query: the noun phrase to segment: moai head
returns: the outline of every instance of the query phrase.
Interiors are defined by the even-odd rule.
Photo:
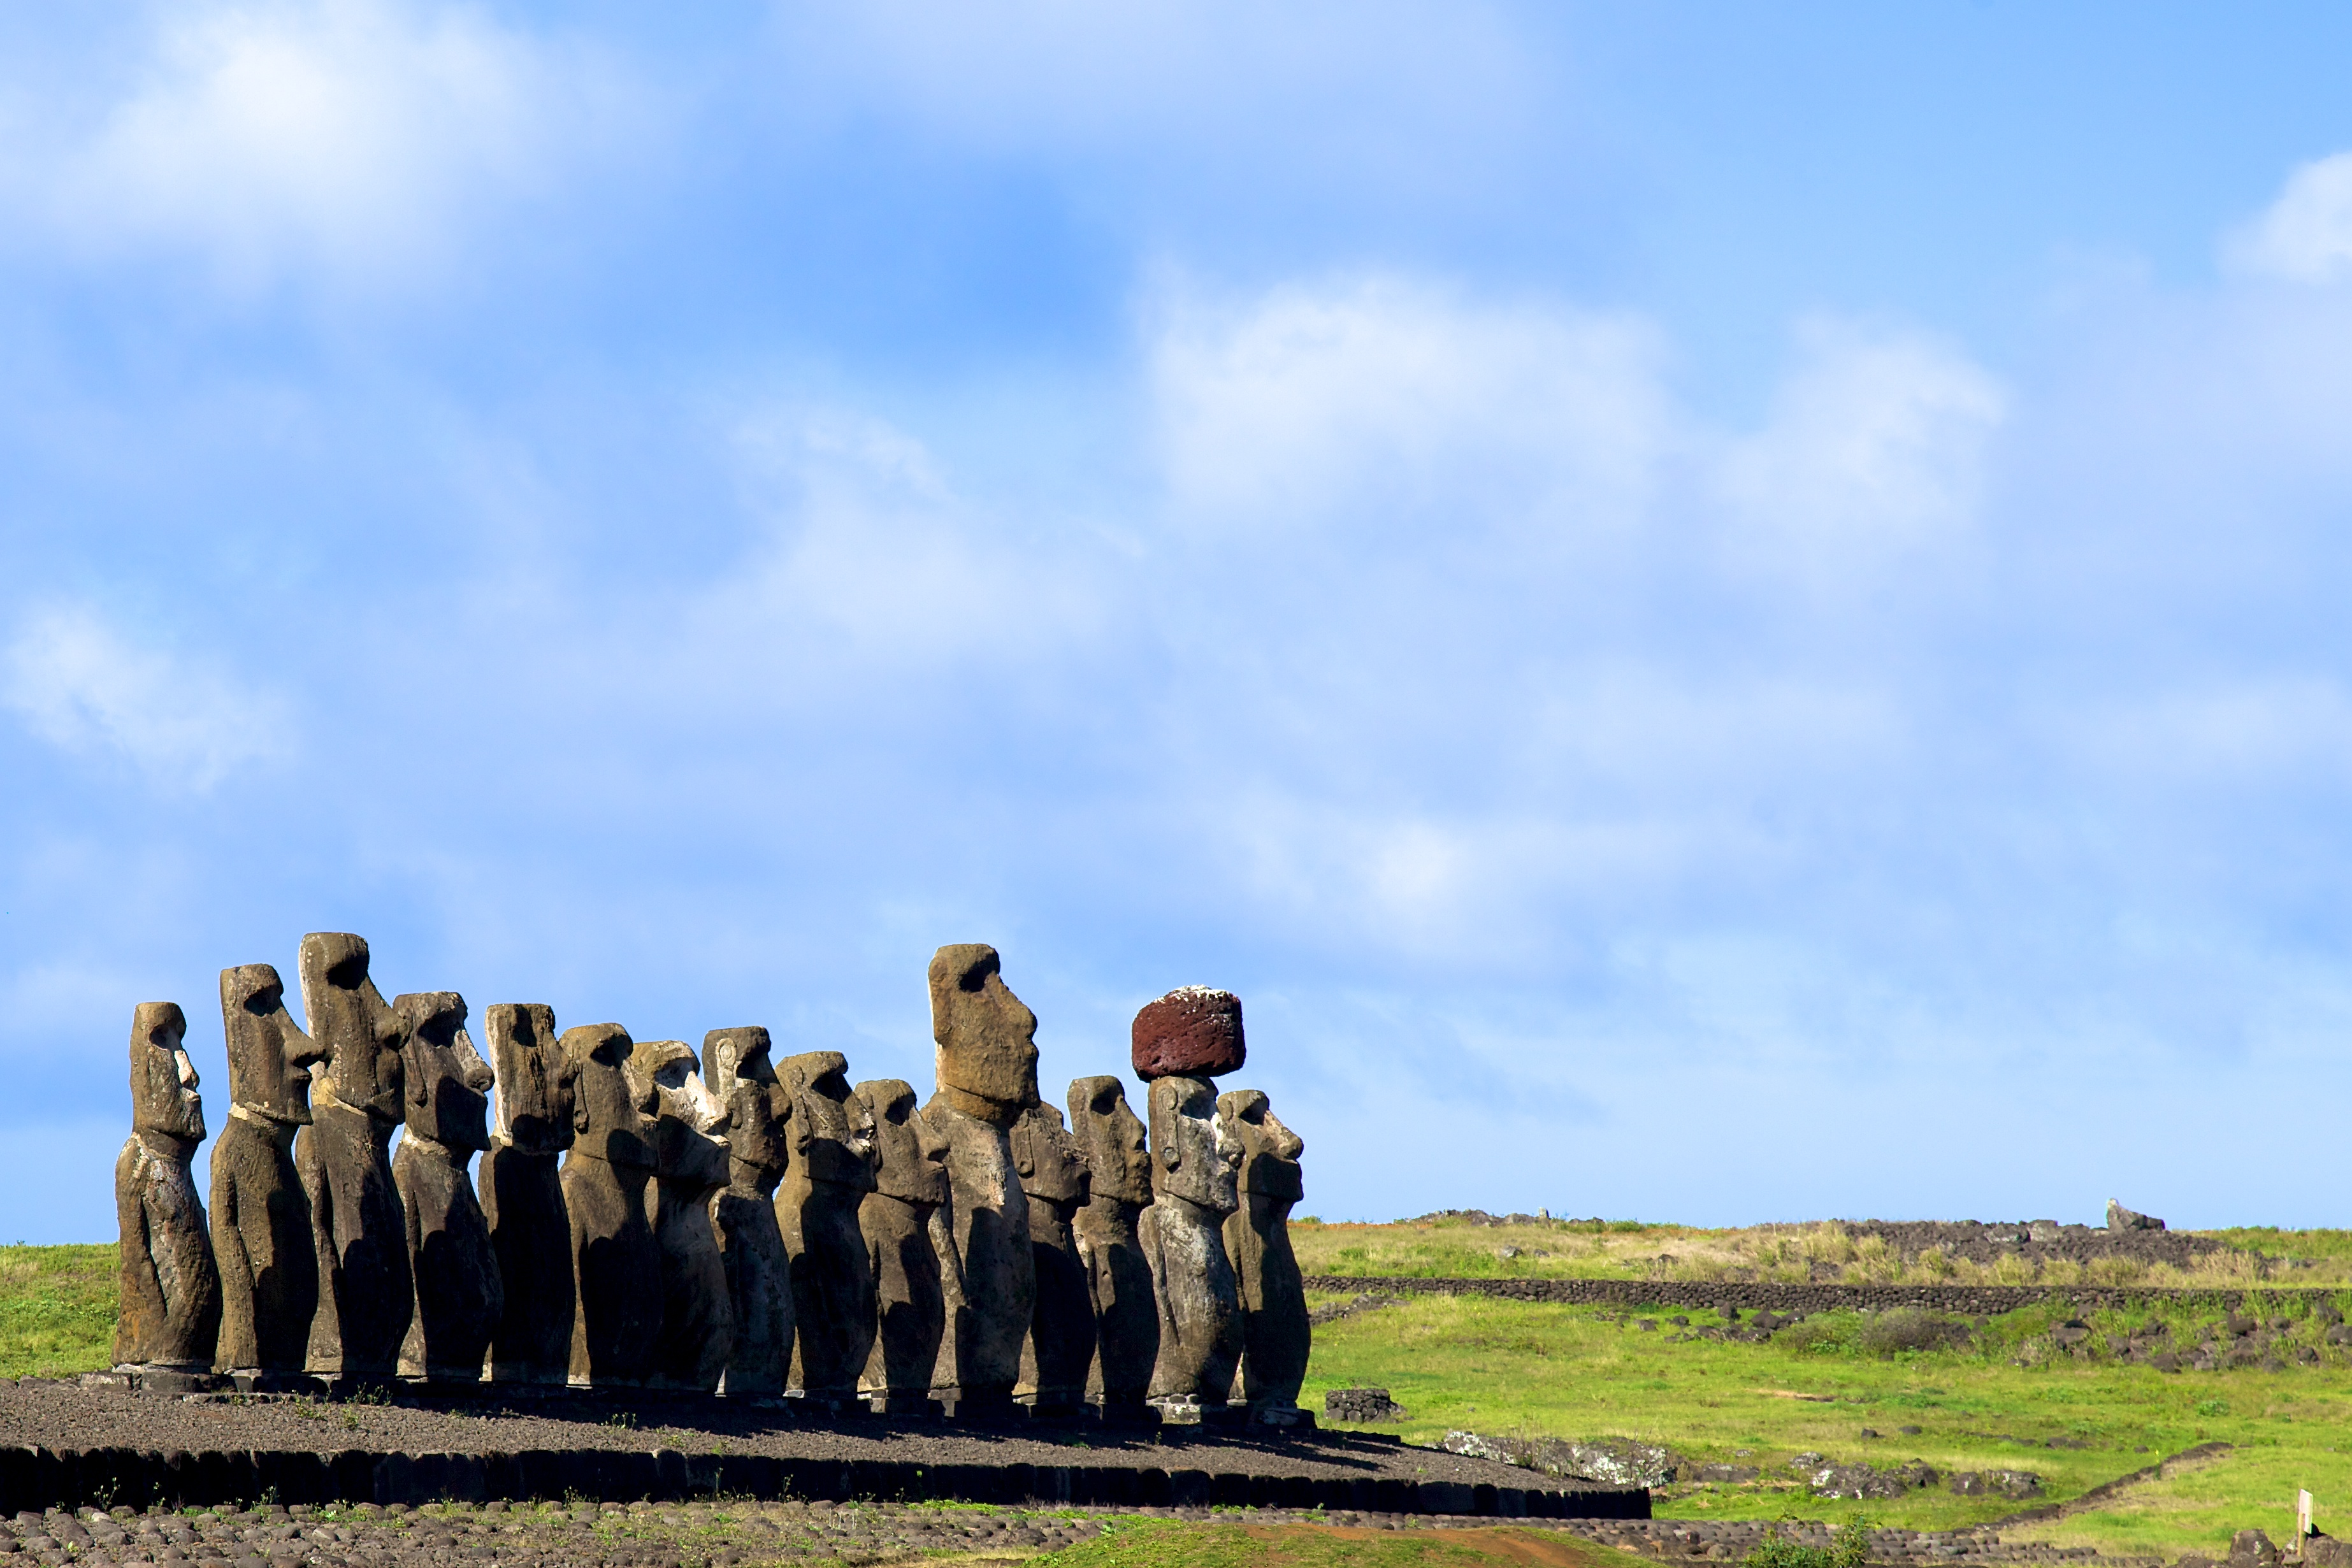
[[[258,963],[221,971],[220,988],[233,1103],[268,1120],[286,1124],[307,1124],[312,1120],[310,1101],[310,1067],[321,1060],[323,1051],[295,1023],[284,1005],[282,982],[273,967]]]
[[[1142,1206],[1152,1202],[1152,1176],[1144,1125],[1129,1106],[1120,1078],[1106,1075],[1075,1080],[1069,1087],[1068,1102],[1073,1132],[1084,1150],[1089,1172],[1090,1196]]]
[[[185,1018],[178,1003],[150,1001],[137,1006],[130,1039],[130,1080],[136,1131],[161,1134],[191,1151],[206,1134],[198,1076],[184,1046]]]
[[[771,1193],[790,1162],[787,1132],[792,1105],[790,1095],[777,1079],[772,1063],[770,1031],[755,1025],[708,1031],[701,1054],[704,1086],[723,1109],[730,1154],[732,1183],[740,1190]]]
[[[1174,1075],[1155,1079],[1149,1091],[1154,1195],[1180,1197],[1221,1213],[1237,1209],[1236,1177],[1241,1152],[1220,1134],[1214,1089],[1203,1080]]]
[[[938,1205],[947,1201],[949,1191],[946,1135],[921,1113],[915,1090],[904,1081],[884,1080],[858,1083],[855,1092],[873,1121],[878,1161],[876,1187],[886,1196],[913,1204]]]
[[[832,1182],[866,1191],[875,1189],[874,1118],[852,1091],[845,1077],[846,1058],[835,1052],[812,1052],[792,1056],[777,1066],[778,1078],[792,1097],[791,1147],[793,1166],[811,1182]]]
[[[496,1078],[496,1139],[526,1153],[553,1155],[570,1147],[574,1139],[572,1071],[559,1042],[551,1008],[542,1004],[492,1004],[486,1011],[486,1027]]]
[[[302,996],[311,1034],[327,1054],[319,1073],[321,1087],[343,1103],[389,1122],[403,1119],[403,1025],[399,1015],[385,1000],[369,976],[369,947],[364,939],[350,933],[313,933],[303,937],[299,953]]]
[[[705,1187],[721,1186],[729,1181],[729,1141],[712,1131],[724,1121],[725,1110],[700,1079],[696,1053],[681,1040],[636,1042],[629,1054],[625,1072],[642,1095],[649,1090],[655,1105],[647,1134],[656,1174],[663,1178]]]
[[[1037,1103],[1035,1015],[1003,983],[997,951],[983,944],[940,946],[929,965],[929,978],[937,1055],[936,1075],[939,1088],[952,1109],[998,1126],[1010,1127],[1024,1108]]]
[[[572,1027],[563,1032],[559,1044],[572,1082],[572,1121],[578,1150],[617,1166],[651,1168],[655,1157],[646,1138],[646,1119],[658,1108],[650,1081],[633,1086],[627,1069],[635,1044],[626,1030],[616,1023]]]
[[[491,1069],[478,1052],[465,1027],[468,1010],[460,994],[452,992],[402,994],[393,1003],[404,1039],[403,1071],[408,1099],[406,1119],[410,1133],[455,1150],[488,1149],[488,1099],[494,1082]]]
[[[1255,1090],[1234,1090],[1220,1094],[1217,1104],[1221,1130],[1226,1140],[1240,1150],[1239,1191],[1294,1203],[1303,1197],[1303,1180],[1299,1160],[1304,1142],[1274,1115],[1265,1094]]]
[[[1011,1131],[1010,1140],[1013,1162],[1026,1196],[1051,1203],[1076,1205],[1087,1201],[1089,1175],[1082,1146],[1065,1128],[1060,1109],[1042,1103],[1026,1109]]]

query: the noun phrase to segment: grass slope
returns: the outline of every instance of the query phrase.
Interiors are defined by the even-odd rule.
[[[1668,1341],[1670,1308],[1655,1312],[1663,1329],[1649,1333],[1595,1309],[1424,1296],[1318,1328],[1307,1398],[1337,1386],[1386,1385],[1409,1415],[1397,1428],[1412,1442],[1436,1443],[1449,1429],[1574,1438],[1619,1436],[1665,1445],[1697,1462],[1759,1466],[1757,1482],[1661,1488],[1654,1503],[1661,1517],[1844,1519],[1853,1504],[1812,1498],[1787,1466],[1799,1452],[1884,1467],[1919,1458],[1942,1472],[2024,1469],[2042,1476],[2048,1501],[2062,1501],[2198,1444],[2218,1440],[2236,1445],[2227,1457],[2144,1487],[2091,1514],[2003,1533],[2124,1551],[2225,1554],[2231,1531],[2258,1524],[2284,1538],[2299,1486],[2338,1508],[2336,1529],[2352,1534],[2352,1370],[2340,1356],[2316,1368],[2175,1375],[2063,1354],[2047,1332],[2068,1312],[2055,1304],[1996,1319],[1971,1347],[1875,1356],[1860,1349],[1861,1319],[1842,1314],[1812,1320],[1813,1346]],[[1877,1523],[1920,1530],[1987,1523],[2024,1506],[2003,1499],[1962,1498],[1939,1486],[1868,1505]],[[2097,1331],[2120,1329],[2122,1313],[2089,1317]]]
[[[1258,1525],[1239,1522],[1198,1524],[1160,1520],[1137,1520],[1052,1556],[1056,1568],[1486,1568],[1489,1565],[1523,1564],[1535,1568],[1637,1568],[1640,1559],[1553,1532],[1507,1528],[1389,1531],[1322,1526]]]
[[[55,1375],[104,1368],[111,1364],[118,1291],[118,1249],[112,1244],[40,1247],[0,1246],[0,1376]]]

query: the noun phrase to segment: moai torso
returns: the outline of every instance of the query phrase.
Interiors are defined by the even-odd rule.
[[[632,1082],[650,1084],[656,1108],[648,1130],[655,1165],[647,1198],[649,1218],[661,1255],[662,1316],[647,1384],[656,1387],[709,1392],[716,1390],[731,1357],[734,1324],[727,1272],[711,1221],[710,1200],[729,1181],[729,1142],[712,1133],[724,1115],[698,1075],[697,1056],[682,1040],[638,1042],[629,1057]]]
[[[1219,1135],[1213,1087],[1202,1079],[1167,1075],[1152,1082],[1150,1093],[1154,1199],[1139,1222],[1139,1239],[1152,1271],[1160,1339],[1148,1396],[1155,1403],[1218,1406],[1227,1403],[1244,1341],[1237,1286],[1223,1239],[1223,1220],[1236,1208],[1235,1175],[1237,1154]]]
[[[948,1320],[934,1385],[962,1406],[1011,1401],[1034,1312],[1035,1280],[1026,1199],[1012,1155],[1008,1131],[1024,1109],[1036,1102],[1034,1016],[1003,982],[997,953],[982,944],[939,948],[929,972],[937,1059],[937,1091],[923,1113],[946,1142],[950,1201],[933,1216],[933,1228],[954,1256],[955,1267],[942,1275]]]
[[[1021,1379],[1015,1392],[1042,1407],[1082,1404],[1097,1334],[1088,1272],[1077,1247],[1072,1221],[1086,1201],[1089,1175],[1079,1144],[1065,1130],[1060,1110],[1042,1103],[1025,1110],[1010,1133],[1014,1162],[1026,1197],[1034,1274],[1034,1294],[1031,1331],[1024,1344]]]
[[[1311,1327],[1301,1273],[1287,1232],[1287,1217],[1304,1192],[1299,1159],[1304,1143],[1276,1117],[1262,1092],[1241,1090],[1223,1093],[1217,1102],[1222,1132],[1239,1151],[1238,1208],[1224,1222],[1224,1237],[1235,1275],[1244,1320],[1243,1385],[1254,1419],[1285,1425],[1296,1419],[1297,1399],[1309,1359]]]
[[[309,1197],[320,1291],[307,1355],[309,1370],[331,1376],[379,1378],[393,1375],[415,1308],[404,1207],[391,1167],[390,1142],[403,1117],[402,1022],[370,978],[368,944],[352,933],[315,933],[304,937],[300,950],[300,984],[311,1037],[326,1053],[313,1082],[311,1121],[296,1140],[295,1161]]]
[[[479,1195],[499,1275],[503,1305],[491,1344],[492,1377],[498,1381],[562,1385],[569,1376],[576,1307],[571,1228],[557,1162],[575,1138],[572,1072],[559,1044],[551,1009],[542,1004],[494,1004],[487,1009],[485,1023],[497,1080],[497,1113],[490,1148],[482,1158]]]
[[[310,1200],[291,1159],[296,1130],[310,1121],[310,1071],[321,1053],[283,1007],[283,984],[270,965],[251,965],[222,971],[220,988],[233,1106],[212,1155],[210,1226],[223,1299],[215,1364],[223,1372],[299,1375],[302,1370],[320,1290]]]
[[[662,1257],[646,1207],[654,1162],[643,1121],[656,1101],[632,1085],[626,1068],[634,1043],[621,1025],[608,1023],[574,1027],[562,1034],[562,1051],[572,1080],[575,1141],[562,1168],[562,1189],[570,1231],[575,1301],[570,1365],[572,1382],[607,1386],[640,1386],[651,1370],[662,1314]]]
[[[135,1127],[116,1166],[121,1288],[114,1359],[118,1367],[165,1374],[204,1375],[213,1366],[222,1312],[222,1291],[205,1213],[191,1174],[190,1160],[206,1133],[197,1076],[184,1049],[185,1019],[176,1003],[142,1003],[135,1011],[130,1043],[130,1080]]]
[[[504,1307],[504,1291],[487,1218],[476,1194],[469,1166],[475,1155],[488,1148],[488,1097],[494,1078],[467,1033],[465,1000],[455,992],[403,994],[393,1002],[404,1037],[403,1071],[407,1102],[406,1130],[393,1161],[394,1178],[405,1211],[407,1245],[416,1305],[400,1356],[400,1372],[436,1382],[477,1383]]]
[[[792,1101],[774,1075],[769,1031],[750,1026],[708,1032],[701,1055],[705,1085],[725,1109],[729,1155],[728,1186],[710,1198],[710,1218],[722,1260],[733,1319],[733,1339],[725,1372],[725,1392],[731,1399],[781,1396],[789,1378],[795,1332],[790,1261],[777,1221],[773,1195],[788,1164],[787,1125]]]
[[[1107,1407],[1130,1407],[1144,1404],[1159,1350],[1159,1313],[1150,1270],[1139,1238],[1139,1218],[1153,1197],[1145,1128],[1128,1105],[1119,1078],[1106,1075],[1076,1080],[1068,1088],[1072,1130],[1085,1149],[1089,1169],[1088,1199],[1072,1220],[1076,1244],[1086,1270],[1097,1328],[1097,1351],[1088,1387],[1100,1391]]]
[[[814,1052],[792,1056],[777,1066],[778,1078],[791,1096],[790,1167],[778,1187],[775,1204],[780,1232],[792,1262],[795,1325],[793,1382],[808,1398],[828,1401],[853,1400],[877,1332],[876,1281],[857,1218],[862,1200],[875,1186],[872,1118],[845,1081],[845,1058],[835,1052]]]
[[[877,1287],[877,1335],[859,1385],[861,1393],[882,1398],[885,1409],[926,1410],[946,1322],[941,1263],[932,1232],[932,1218],[947,1199],[946,1144],[919,1107],[914,1089],[901,1080],[861,1082],[855,1092],[874,1122],[877,1165],[876,1188],[860,1202],[859,1219]]]

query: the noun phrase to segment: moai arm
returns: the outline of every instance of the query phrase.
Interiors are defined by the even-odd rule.
[[[141,1179],[142,1146],[135,1134],[119,1157],[116,1178],[122,1292],[116,1344],[117,1363],[131,1360],[130,1352],[142,1352],[152,1343],[154,1327],[163,1322],[167,1307],[152,1257],[152,1235],[146,1210],[144,1183]],[[133,1331],[134,1323],[146,1331],[142,1333]]]
[[[254,1294],[254,1275],[245,1248],[240,1218],[238,1185],[233,1171],[214,1185],[211,1227],[215,1261],[222,1285],[224,1302],[247,1302],[245,1311],[225,1311],[215,1353],[215,1366],[225,1370],[257,1366],[260,1357],[251,1307]]]

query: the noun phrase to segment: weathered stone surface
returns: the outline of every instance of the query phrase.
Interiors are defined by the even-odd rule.
[[[1276,1117],[1265,1093],[1239,1089],[1218,1096],[1221,1135],[1240,1151],[1239,1207],[1224,1222],[1225,1245],[1234,1270],[1244,1321],[1243,1388],[1254,1418],[1282,1425],[1294,1411],[1309,1357],[1311,1328],[1302,1277],[1287,1232],[1287,1217],[1304,1191],[1299,1160],[1304,1142]]]
[[[1149,1394],[1154,1403],[1222,1406],[1227,1402],[1244,1341],[1238,1289],[1223,1239],[1223,1219],[1237,1208],[1236,1173],[1240,1153],[1220,1136],[1214,1092],[1206,1081],[1184,1076],[1165,1076],[1151,1082],[1149,1103],[1155,1199],[1139,1221],[1139,1239],[1152,1273],[1160,1341]]]
[[[570,1231],[576,1309],[570,1357],[571,1381],[603,1386],[640,1386],[650,1371],[662,1321],[662,1258],[645,1205],[654,1164],[644,1119],[656,1105],[648,1082],[642,1092],[630,1082],[626,1066],[635,1042],[621,1025],[606,1022],[565,1030],[560,1043],[573,1082],[575,1141],[562,1168],[562,1188]]]
[[[730,1359],[735,1328],[726,1268],[711,1222],[710,1201],[729,1183],[730,1145],[712,1131],[723,1123],[724,1111],[698,1075],[699,1064],[691,1048],[677,1040],[636,1043],[629,1056],[628,1071],[633,1084],[649,1085],[656,1105],[649,1131],[656,1172],[646,1192],[649,1218],[661,1252],[662,1316],[648,1381],[649,1386],[711,1392],[717,1388]]]
[[[778,1078],[791,1096],[791,1166],[777,1189],[776,1218],[792,1266],[795,1322],[794,1382],[809,1398],[851,1400],[872,1351],[877,1323],[874,1273],[858,1218],[863,1198],[875,1187],[873,1120],[845,1080],[846,1059],[835,1052],[811,1052],[790,1057],[777,1066]]]
[[[498,1082],[492,1146],[482,1159],[479,1194],[501,1281],[503,1306],[491,1345],[492,1377],[506,1382],[560,1384],[568,1380],[576,1310],[572,1236],[558,1161],[574,1139],[572,1076],[560,1045],[551,1008],[542,1004],[494,1004],[486,1010],[485,1025]]]
[[[1139,1216],[1152,1199],[1150,1166],[1144,1125],[1129,1106],[1120,1079],[1107,1075],[1077,1079],[1068,1088],[1072,1132],[1081,1144],[1089,1170],[1088,1199],[1072,1220],[1076,1247],[1087,1272],[1097,1327],[1097,1353],[1089,1378],[1090,1391],[1100,1391],[1107,1406],[1138,1406],[1145,1401],[1159,1349],[1159,1316],[1150,1271],[1137,1234]]]
[[[942,946],[934,955],[929,971],[936,1052],[936,1092],[958,1112],[1001,1127],[1009,1127],[1025,1107],[1037,1103],[1035,1017],[1008,988],[1002,978],[999,954],[984,944]]]
[[[393,1176],[404,1209],[410,1270],[415,1290],[415,1310],[399,1358],[402,1375],[455,1383],[478,1382],[489,1344],[504,1311],[504,1294],[496,1252],[469,1169],[474,1155],[488,1147],[488,1103],[494,1076],[466,1031],[467,1006],[455,992],[404,993],[393,1004],[404,1025],[404,1078],[408,1103],[406,1132],[393,1160]]]
[[[322,1051],[293,1020],[283,1005],[283,985],[272,966],[253,964],[222,971],[220,988],[233,1106],[212,1157],[210,1225],[222,1290],[222,1314],[215,1364],[223,1372],[299,1373],[303,1365],[320,1285],[310,1202],[292,1161],[296,1128],[310,1120],[310,1069]]]
[[[773,1196],[789,1162],[788,1122],[792,1100],[773,1071],[771,1036],[766,1029],[749,1025],[708,1032],[702,1052],[704,1083],[725,1109],[730,1159],[728,1186],[710,1199],[712,1227],[723,1260],[733,1319],[733,1339],[723,1382],[727,1395],[738,1398],[778,1396],[788,1385],[795,1332],[790,1260],[776,1218]]]
[[[2111,1197],[2106,1211],[2105,1227],[2110,1232],[2132,1230],[2163,1231],[2168,1228],[2162,1219],[2126,1209]]]
[[[1184,987],[1145,1005],[1135,1016],[1131,1032],[1133,1070],[1146,1082],[1171,1075],[1207,1079],[1241,1069],[1246,1060],[1241,1001],[1234,993],[1204,987]]]
[[[390,1143],[404,1116],[403,1022],[370,978],[368,945],[353,933],[313,933],[303,937],[299,953],[301,988],[311,1036],[326,1053],[313,1078],[311,1123],[298,1135],[294,1160],[310,1198],[320,1289],[306,1363],[310,1371],[331,1376],[381,1378],[393,1376],[415,1310],[404,1210],[391,1168]]]
[[[860,1082],[855,1092],[873,1120],[877,1163],[876,1190],[864,1196],[858,1218],[877,1288],[877,1335],[859,1385],[860,1394],[881,1400],[885,1409],[909,1411],[926,1408],[946,1322],[941,1262],[932,1234],[931,1218],[948,1198],[945,1140],[919,1109],[915,1090],[901,1080]]]
[[[204,1210],[192,1176],[190,1159],[206,1134],[197,1074],[184,1049],[185,1018],[177,1003],[151,1001],[136,1008],[130,1040],[130,1083],[133,1104],[133,1133],[118,1159],[115,1180],[120,1231],[120,1301],[114,1351],[116,1365],[203,1374],[213,1365],[222,1311],[221,1286]]]
[[[1087,1268],[1078,1250],[1073,1222],[1087,1197],[1089,1176],[1081,1147],[1065,1128],[1059,1109],[1042,1103],[1025,1111],[1010,1133],[1014,1165],[1026,1196],[1035,1282],[1031,1330],[1024,1343],[1017,1394],[1043,1407],[1083,1404],[1096,1344],[1096,1323]]]
[[[1009,1400],[1017,1379],[1034,1301],[1034,1268],[1025,1197],[1013,1158],[1007,1132],[1023,1110],[1036,1101],[1034,1015],[1003,983],[995,949],[975,944],[942,946],[929,964],[929,977],[937,1058],[937,1092],[923,1113],[947,1142],[950,1201],[931,1218],[936,1244],[955,1264],[942,1274],[948,1320],[933,1385],[961,1406]]]

